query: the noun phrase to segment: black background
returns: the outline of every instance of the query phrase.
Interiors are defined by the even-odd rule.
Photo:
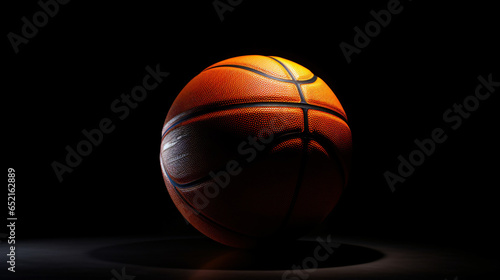
[[[474,92],[480,75],[500,81],[498,70],[498,14],[492,6],[475,2],[401,1],[403,12],[392,16],[391,23],[348,63],[338,45],[342,42],[353,44],[354,26],[362,28],[373,19],[369,12],[387,8],[387,1],[245,1],[226,14],[222,23],[210,1],[143,1],[107,3],[82,1],[73,1],[61,6],[58,14],[15,54],[5,35],[3,105],[7,108],[4,129],[5,166],[16,169],[16,211],[18,219],[17,238],[106,236],[146,234],[182,235],[198,233],[177,212],[164,185],[158,160],[162,125],[171,103],[184,85],[206,67],[221,60],[240,55],[256,54],[280,56],[301,64],[323,79],[334,91],[347,112],[354,142],[353,168],[348,189],[324,226],[325,230],[339,235],[374,236],[420,243],[439,243],[485,252],[496,246],[498,205],[496,196],[498,185],[498,91],[487,100],[455,131],[443,119],[444,112]],[[436,127],[444,128],[449,138],[403,183],[398,183],[393,194],[383,177],[385,171],[397,172],[398,154],[406,157],[415,148],[414,139],[428,138]],[[80,131],[97,128],[102,118],[110,118],[116,127],[93,152],[59,182],[51,166],[54,161],[64,163],[67,145],[74,147],[85,138]],[[154,68],[157,64],[170,75],[122,121],[109,109],[112,102],[142,82],[147,64]],[[23,1],[20,5],[4,9],[5,31],[20,34],[23,16],[29,18],[40,9],[36,1]]]

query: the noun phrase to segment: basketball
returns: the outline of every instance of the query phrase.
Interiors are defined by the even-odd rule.
[[[160,163],[165,184],[172,200],[185,219],[199,231],[213,240],[232,247],[245,248],[257,246],[273,240],[293,240],[306,234],[321,223],[336,205],[347,183],[351,156],[351,133],[343,107],[334,93],[325,82],[303,66],[281,57],[253,55],[247,55],[223,60],[203,70],[184,87],[172,104],[163,125],[160,155]]]

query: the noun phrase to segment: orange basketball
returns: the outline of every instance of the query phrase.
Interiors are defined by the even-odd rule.
[[[302,66],[283,58],[271,56],[248,55],[228,59],[217,63],[205,69],[188,83],[173,102],[163,126],[160,159],[164,180],[171,198],[182,215],[198,230],[215,241],[234,247],[251,247],[274,240],[285,240],[300,237],[322,222],[335,206],[347,181],[351,154],[351,134],[345,113],[338,99],[325,82]]]

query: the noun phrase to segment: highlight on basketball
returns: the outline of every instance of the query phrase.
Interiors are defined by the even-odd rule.
[[[323,80],[301,65],[280,57],[256,55],[247,55],[227,59],[207,67],[184,87],[171,106],[163,126],[160,154],[160,162],[165,183],[173,201],[185,219],[203,234],[225,245],[244,248],[301,237],[320,224],[336,205],[348,181],[351,155],[351,133],[344,109],[334,93]]]

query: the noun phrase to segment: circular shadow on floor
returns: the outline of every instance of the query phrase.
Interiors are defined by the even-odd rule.
[[[91,257],[102,260],[142,266],[181,269],[243,270],[288,270],[293,266],[310,265],[316,263],[318,268],[336,267],[360,264],[376,261],[384,256],[381,252],[370,248],[348,244],[338,244],[326,248],[316,241],[300,240],[285,246],[269,246],[264,249],[249,250],[237,249],[224,246],[207,239],[197,238],[189,239],[176,239],[149,241],[109,246],[97,249],[90,252]]]

